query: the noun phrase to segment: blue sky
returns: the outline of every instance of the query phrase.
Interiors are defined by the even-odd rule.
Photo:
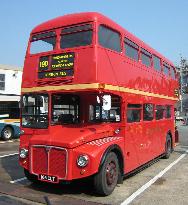
[[[187,24],[188,16],[188,0],[141,0],[143,1],[135,0],[40,0],[42,1],[36,0],[29,1],[21,0],[8,0],[0,2],[0,49],[0,64],[3,64],[19,66],[23,66],[24,62],[25,52],[30,32],[35,26],[50,19],[70,13],[90,11],[96,11],[104,14],[112,19],[138,37],[162,54],[176,64],[178,64],[180,60],[180,55],[188,59],[188,28]]]

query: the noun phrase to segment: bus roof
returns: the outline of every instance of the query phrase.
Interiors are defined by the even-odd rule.
[[[33,29],[31,33],[36,33],[45,31],[53,29],[76,24],[88,22],[97,21],[110,27],[120,32],[130,39],[130,40],[134,42],[148,51],[155,55],[156,55],[164,60],[168,63],[172,65],[174,64],[158,52],[152,48],[144,42],[119,25],[109,18],[97,12],[81,12],[83,13],[66,14],[68,15],[61,16],[45,22],[37,26]]]

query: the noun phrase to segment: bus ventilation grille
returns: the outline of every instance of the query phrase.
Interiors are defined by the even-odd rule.
[[[60,80],[46,81],[39,81],[36,83],[40,86],[51,85],[55,85],[66,84],[72,82],[72,79],[68,79],[66,80]]]

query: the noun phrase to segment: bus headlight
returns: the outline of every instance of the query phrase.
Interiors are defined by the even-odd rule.
[[[87,166],[87,165],[89,161],[89,157],[86,155],[80,155],[77,159],[77,165],[82,168]]]
[[[28,155],[28,150],[24,148],[23,147],[20,151],[19,155],[21,159],[25,159]]]

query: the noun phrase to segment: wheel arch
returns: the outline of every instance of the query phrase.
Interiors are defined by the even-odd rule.
[[[116,154],[118,159],[120,171],[121,176],[125,175],[124,174],[124,161],[123,154],[122,150],[119,145],[115,144],[114,144],[112,145],[111,145],[107,148],[103,154],[102,158],[101,158],[98,171],[100,171],[100,168],[101,170],[103,164],[104,164],[106,157],[109,154],[107,153],[114,152]]]
[[[166,139],[168,135],[171,139],[171,147],[173,150],[173,144],[174,142],[171,130],[168,130],[166,137]]]

